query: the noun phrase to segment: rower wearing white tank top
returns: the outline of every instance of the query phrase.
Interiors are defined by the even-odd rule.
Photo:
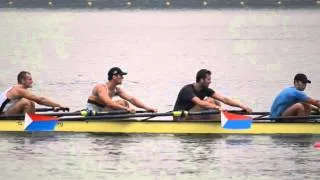
[[[68,109],[68,108],[57,103],[45,97],[41,97],[34,94],[28,91],[27,89],[32,87],[33,80],[32,79],[31,73],[30,73],[26,71],[22,71],[18,74],[17,79],[18,83],[15,85],[11,87],[6,89],[5,91],[0,94],[0,114],[8,115],[12,114],[27,113],[34,113],[35,111],[35,103],[46,106],[52,107],[56,110],[63,109]]]

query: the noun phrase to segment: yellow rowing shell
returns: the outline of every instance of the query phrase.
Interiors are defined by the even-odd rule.
[[[54,131],[61,132],[84,132],[107,133],[170,133],[177,134],[181,133],[200,134],[320,134],[320,122],[292,123],[261,122],[253,122],[251,129],[241,130],[230,130],[222,128],[220,122],[200,121],[186,121],[178,122],[161,120],[153,120],[141,122],[133,120],[92,120],[88,121],[80,120],[75,120],[71,121],[59,121]],[[23,120],[0,120],[0,132],[24,132]]]

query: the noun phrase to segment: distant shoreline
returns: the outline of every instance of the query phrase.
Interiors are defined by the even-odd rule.
[[[71,9],[209,9],[234,8],[238,9],[251,8],[291,8],[311,8],[320,9],[320,0],[302,0],[304,1],[296,0],[36,0],[32,1],[26,0],[21,0],[17,1],[13,0],[0,1],[0,8],[33,8],[56,9],[66,8]]]

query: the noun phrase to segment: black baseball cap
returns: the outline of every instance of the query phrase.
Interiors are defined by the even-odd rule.
[[[307,77],[305,74],[299,73],[295,75],[294,80],[295,81],[300,81],[304,83],[311,83],[311,82]]]
[[[119,67],[114,67],[110,69],[108,73],[108,79],[111,80],[113,75],[127,75],[127,72],[122,71]]]

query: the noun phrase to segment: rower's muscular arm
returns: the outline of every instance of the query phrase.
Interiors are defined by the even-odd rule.
[[[18,90],[17,88],[17,94],[18,92],[19,96],[35,102],[38,104],[52,107],[62,107],[61,105],[49,99],[44,97],[38,96],[24,89],[19,88]]]
[[[306,102],[315,106],[319,108],[315,109],[312,110],[316,110],[319,111],[320,105],[320,100],[316,100],[311,98],[308,98]],[[313,108],[313,106],[310,107]]]
[[[146,105],[141,101],[138,98],[131,96],[124,91],[122,89],[118,88],[118,92],[120,97],[126,100],[132,104],[139,108],[145,109],[145,110],[153,112],[157,112],[157,109],[155,109]]]
[[[217,92],[216,91],[213,95],[213,98],[218,100],[226,104],[234,107],[238,107],[248,112],[248,113],[252,113],[252,109],[245,105],[239,102],[228,97],[224,96],[221,94]]]
[[[131,97],[128,101],[134,105],[140,108],[144,109],[148,111],[155,112],[157,112],[157,110],[144,104],[138,99],[134,97]]]
[[[97,85],[96,89],[98,97],[105,105],[113,109],[126,110],[128,111],[129,109],[126,107],[114,102],[108,95],[108,90],[102,85]]]
[[[223,110],[222,107],[206,101],[202,100],[199,98],[195,96],[195,97],[192,98],[192,102],[198,105],[203,108],[210,109],[212,109],[221,110],[219,111]]]

